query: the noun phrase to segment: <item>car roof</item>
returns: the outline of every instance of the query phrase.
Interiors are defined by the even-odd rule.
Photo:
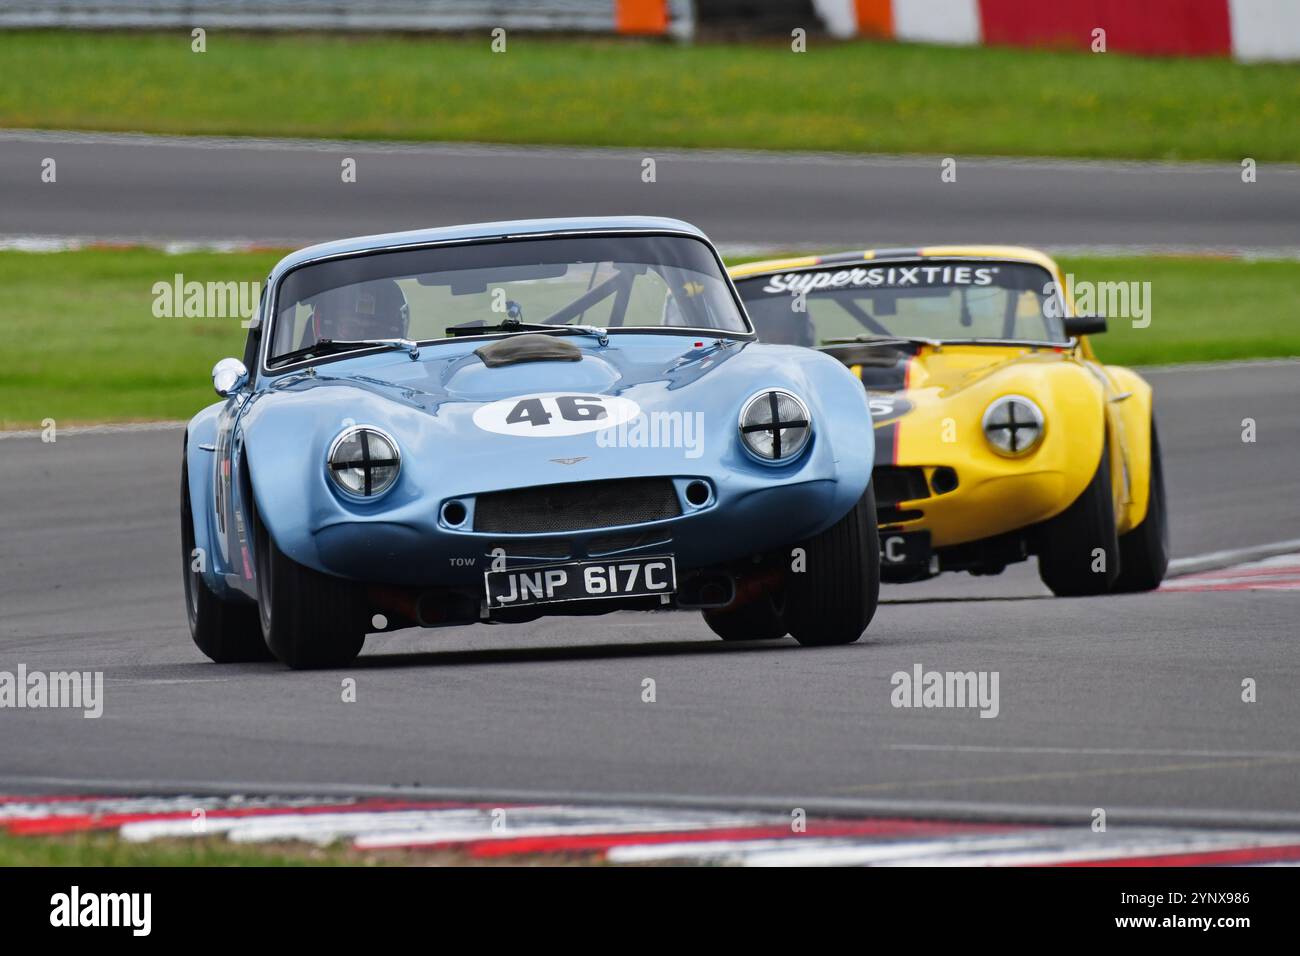
[[[1044,267],[1054,274],[1059,274],[1059,268],[1053,259],[1041,251],[1028,247],[992,245],[946,245],[938,246],[876,249],[820,255],[767,260],[734,266],[728,270],[732,279],[737,280],[781,271],[855,263],[865,261],[893,261],[937,258],[948,259],[984,259],[1002,261],[1012,260],[1035,264]]]
[[[397,247],[417,246],[435,243],[562,233],[583,233],[603,231],[655,231],[682,232],[708,241],[698,228],[683,221],[669,218],[640,216],[606,216],[600,217],[555,218],[476,223],[379,234],[341,239],[306,247],[291,253],[278,262],[271,272],[272,282],[291,269],[314,260]]]

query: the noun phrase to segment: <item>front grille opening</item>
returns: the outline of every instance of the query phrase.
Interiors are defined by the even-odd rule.
[[[556,533],[645,523],[681,516],[681,505],[671,478],[632,478],[551,485],[482,494],[477,497],[474,518],[474,531],[479,532],[508,533]]]
[[[959,483],[957,473],[953,468],[945,466],[936,467],[931,476],[931,486],[935,493],[940,495],[949,493],[957,488]]]
[[[923,467],[880,466],[873,469],[872,482],[875,488],[875,496],[878,504],[896,504],[900,502],[926,498],[931,494]]]

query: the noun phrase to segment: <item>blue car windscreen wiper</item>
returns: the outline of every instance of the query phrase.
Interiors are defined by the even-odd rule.
[[[400,338],[385,338],[346,340],[323,338],[312,344],[274,357],[273,361],[275,365],[281,365],[299,358],[316,357],[364,348],[381,347],[406,351],[414,361],[419,356],[419,344],[412,340]]]

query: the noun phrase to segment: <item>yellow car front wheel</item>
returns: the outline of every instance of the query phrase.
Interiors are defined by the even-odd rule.
[[[1040,526],[1038,557],[1040,578],[1056,596],[1080,596],[1108,593],[1118,576],[1120,568],[1120,555],[1111,489],[1109,453],[1104,446],[1101,460],[1091,481],[1077,499],[1063,512]]]

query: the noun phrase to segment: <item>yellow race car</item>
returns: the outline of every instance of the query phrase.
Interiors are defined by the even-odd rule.
[[[869,251],[744,264],[730,272],[762,341],[820,348],[850,367],[867,388],[877,443],[873,475],[881,544],[882,581],[913,582],[950,569],[990,575],[1036,554],[1041,579],[1058,596],[1153,590],[1165,575],[1169,555],[1165,496],[1150,384],[1129,368],[1099,364],[1086,337],[1106,330],[1105,318],[1077,315],[1058,264],[1037,250],[1015,247],[950,246]]]

